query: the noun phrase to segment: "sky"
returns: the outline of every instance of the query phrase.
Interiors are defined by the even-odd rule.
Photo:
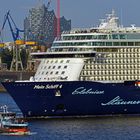
[[[72,28],[84,28],[91,27],[99,25],[99,19],[101,19],[105,18],[106,14],[107,14],[111,13],[112,9],[114,9],[121,20],[121,24],[125,26],[130,26],[131,24],[135,24],[136,26],[140,26],[140,0],[60,0],[61,5],[60,6],[61,10],[60,15],[66,17],[66,19],[71,19],[72,23]],[[38,4],[43,3],[47,4],[48,0],[0,0],[0,28],[2,27],[3,21],[4,16],[9,9],[11,11],[10,12],[15,22],[20,29],[23,29],[23,21],[28,14],[29,10],[33,7],[37,6]],[[56,10],[56,0],[52,0],[51,4],[49,8],[51,11],[52,9]],[[7,24],[6,26],[5,33],[6,38],[10,38],[10,33],[8,32],[9,28]]]

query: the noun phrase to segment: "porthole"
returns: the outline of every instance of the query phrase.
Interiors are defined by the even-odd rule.
[[[60,63],[63,63],[64,61],[65,60],[61,60]]]
[[[66,67],[68,66],[64,66],[64,69],[68,68]]]
[[[53,74],[53,70],[52,72],[49,73],[52,74]]]
[[[57,70],[55,74],[57,75],[59,72]]]
[[[55,63],[58,63],[58,60],[56,60]]]
[[[64,71],[63,70],[61,74],[64,74],[66,72]]]
[[[70,61],[71,60],[67,60],[66,63],[69,63]]]

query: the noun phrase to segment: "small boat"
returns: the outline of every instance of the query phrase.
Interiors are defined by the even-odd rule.
[[[28,128],[28,123],[24,121],[26,120],[22,119],[16,117],[16,113],[12,112],[10,112],[7,110],[7,106],[5,105],[1,107],[3,110],[3,112],[0,112],[0,132],[1,134],[12,135],[28,135],[30,132]]]

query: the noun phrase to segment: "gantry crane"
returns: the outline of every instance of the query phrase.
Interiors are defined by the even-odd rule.
[[[24,30],[19,29],[15,23],[10,13],[10,10],[9,10],[4,17],[4,21],[0,32],[0,35],[2,35],[2,32],[4,29],[6,22],[8,22],[12,36],[13,40],[15,41],[19,39],[20,39],[19,33],[22,32],[24,32]]]
[[[1,40],[3,43],[2,33],[4,29],[7,22],[8,22],[9,27],[11,32],[14,43],[13,50],[13,58],[11,64],[10,70],[14,70],[18,71],[19,70],[23,70],[23,66],[22,63],[19,49],[21,48],[17,47],[17,46],[22,44],[24,42],[23,40],[19,40],[21,37],[19,35],[20,32],[24,32],[24,30],[20,30],[16,25],[10,13],[10,11],[8,11],[4,17],[4,21],[2,27],[0,31]]]

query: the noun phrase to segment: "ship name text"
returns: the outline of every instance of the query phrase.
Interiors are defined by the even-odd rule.
[[[113,105],[135,105],[140,104],[140,100],[136,101],[128,100],[130,101],[124,101],[124,100],[119,97],[121,96],[118,96],[116,97],[110,101],[106,103],[101,103],[102,106]]]
[[[34,89],[59,89],[57,88],[61,89],[62,87],[63,86],[58,84],[54,85],[48,84],[46,85],[36,85],[35,84]]]
[[[81,87],[77,88],[74,92],[73,90],[72,95],[76,95],[81,94],[79,95],[83,94],[81,95],[90,94],[104,94],[104,91],[95,90],[91,89],[93,88],[87,89],[83,87]]]

